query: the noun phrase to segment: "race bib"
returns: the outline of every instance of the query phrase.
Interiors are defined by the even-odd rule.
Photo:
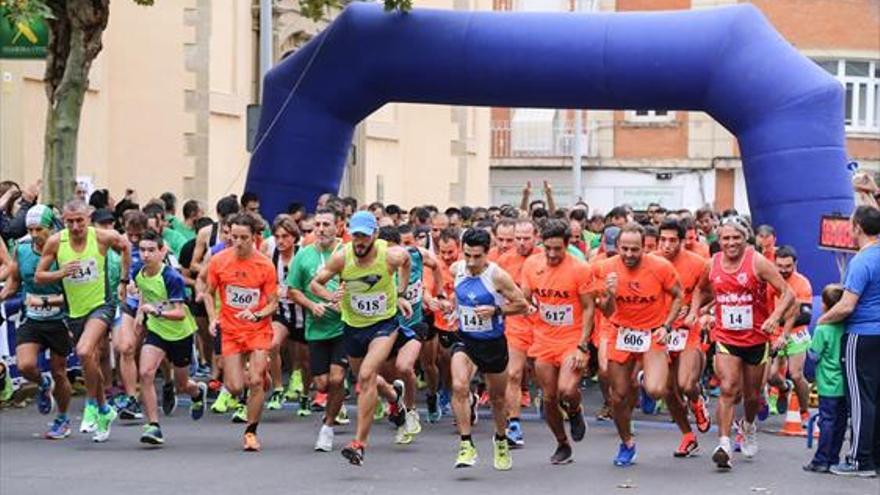
[[[681,329],[677,330],[673,330],[669,332],[669,336],[667,342],[667,350],[670,352],[679,352],[684,351],[689,335],[689,330],[685,329]]]
[[[802,344],[810,342],[811,338],[808,329],[805,327],[800,330],[796,332],[790,334],[790,338],[793,343],[798,344]]]
[[[233,308],[242,310],[254,307],[258,303],[260,296],[260,289],[255,289],[247,288],[231,285],[227,285],[225,290],[226,302],[227,305]]]
[[[369,317],[383,315],[387,312],[387,296],[383,293],[378,294],[351,295],[351,304],[355,312],[362,316],[366,316]]]
[[[736,305],[738,306],[721,305],[722,326],[723,330],[741,331],[753,329],[753,308],[749,305]]]
[[[58,316],[62,313],[62,307],[58,306],[44,306],[41,304],[37,305],[26,305],[26,313],[29,317],[41,319],[50,318]],[[26,301],[30,295],[25,295],[25,299]]]
[[[82,284],[92,282],[97,280],[99,275],[98,270],[97,260],[93,258],[80,260],[80,267],[75,273],[67,277],[68,282],[76,284]]]
[[[461,331],[468,333],[478,333],[491,331],[493,327],[491,318],[484,318],[476,313],[475,308],[467,306],[460,306],[459,308]]]
[[[539,307],[540,318],[549,325],[554,326],[569,326],[573,325],[574,315],[574,309],[572,305],[553,305],[541,303]]]
[[[423,284],[422,280],[419,280],[414,283],[406,287],[405,296],[408,301],[414,304],[422,302],[423,296]]]
[[[650,349],[651,343],[651,330],[639,330],[620,327],[618,331],[616,343],[616,349],[622,351],[637,353],[645,353]]]

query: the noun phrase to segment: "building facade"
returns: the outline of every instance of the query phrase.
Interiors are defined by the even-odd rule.
[[[606,212],[616,204],[627,203],[640,210],[655,201],[669,208],[695,208],[708,205],[721,209],[733,207],[747,213],[748,201],[736,139],[724,128],[703,112],[684,112],[671,109],[600,111],[582,111],[582,191],[572,195],[572,169],[575,135],[574,110],[492,108],[491,113],[491,198],[494,203],[519,203],[524,183],[533,182],[533,194],[539,194],[541,180],[551,180],[560,203],[569,204],[578,196],[598,211]],[[880,2],[875,0],[752,0],[785,38],[839,80],[846,90],[847,154],[864,169],[880,172]],[[735,0],[493,0],[494,10],[608,12],[699,9],[742,3]]]

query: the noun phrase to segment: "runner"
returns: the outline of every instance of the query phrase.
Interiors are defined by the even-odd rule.
[[[677,219],[666,219],[659,226],[659,254],[672,263],[682,285],[683,295],[682,307],[673,325],[667,344],[670,359],[669,392],[666,396],[666,403],[671,415],[678,426],[683,436],[679,446],[674,453],[674,457],[688,457],[697,452],[699,446],[688,420],[687,406],[689,405],[694,415],[697,428],[701,433],[706,433],[711,425],[707,408],[701,392],[699,381],[705,362],[705,358],[700,347],[701,341],[701,330],[695,321],[687,321],[694,291],[700,279],[709,266],[705,259],[691,251],[684,249],[685,229]],[[687,403],[683,401],[683,396],[687,398]]]
[[[412,309],[405,297],[405,286],[402,290],[396,287],[393,274],[397,273],[399,280],[410,280],[410,256],[401,247],[389,247],[385,241],[377,240],[378,225],[374,216],[368,212],[360,211],[352,215],[349,226],[353,240],[340,251],[335,252],[328,263],[322,268],[310,283],[309,289],[321,299],[341,304],[342,319],[345,323],[345,346],[353,371],[357,373],[360,392],[358,399],[358,417],[356,438],[343,449],[342,454],[353,465],[363,465],[364,455],[377,401],[378,371],[391,353],[398,331],[398,309],[406,319],[412,316]],[[341,294],[327,290],[326,284],[338,274],[344,286]],[[399,389],[398,400],[404,394]]]
[[[89,226],[90,207],[78,199],[65,204],[63,215],[65,229],[53,235],[47,240],[34,276],[36,284],[62,283],[68,310],[67,326],[74,339],[77,354],[82,365],[87,391],[87,397],[80,431],[94,433],[93,440],[98,443],[109,440],[111,425],[118,413],[105,401],[105,380],[101,368],[101,353],[115,316],[115,309],[110,292],[118,288],[110,287],[107,274],[107,253],[111,249],[121,254],[121,272],[128,275],[131,262],[130,243],[115,231],[99,230]],[[119,281],[120,298],[124,296],[129,281],[127,277]],[[51,269],[56,261],[58,269]]]
[[[233,249],[227,249],[212,256],[208,265],[206,286],[203,295],[212,335],[217,336],[219,327],[223,360],[224,385],[231,395],[239,396],[247,384],[247,424],[243,438],[244,451],[260,451],[260,444],[256,434],[261,415],[265,393],[264,382],[273,339],[273,331],[269,317],[276,312],[278,304],[277,276],[270,260],[255,251],[255,241],[261,230],[260,222],[246,214],[238,214],[231,219],[230,242]],[[220,310],[218,315],[214,306],[214,291],[220,292]],[[245,361],[248,357],[247,374],[245,378]]]
[[[67,359],[72,347],[64,319],[64,299],[61,284],[56,282],[48,285],[36,285],[34,279],[38,263],[47,240],[54,232],[55,219],[52,210],[44,205],[35,205],[27,211],[25,222],[30,238],[21,241],[13,248],[8,280],[0,293],[0,303],[22,290],[24,311],[24,321],[15,333],[16,339],[15,353],[17,366],[22,376],[32,382],[38,384],[37,407],[40,414],[50,414],[56,406],[58,414],[44,434],[45,439],[63,439],[70,435],[70,421],[67,415],[71,394],[71,386],[67,376]],[[42,374],[38,366],[38,355],[48,349],[50,353],[49,363],[52,379]],[[58,270],[57,261],[49,269]]]
[[[143,328],[136,325],[135,320],[138,309],[138,295],[134,285],[130,283],[126,293],[126,298],[121,303],[121,324],[113,335],[114,347],[119,356],[118,372],[126,396],[123,402],[117,402],[120,406],[119,411],[120,419],[127,420],[143,419],[141,406],[137,399],[138,377],[138,366],[135,358],[144,337]],[[138,245],[141,236],[147,227],[147,216],[138,210],[132,210],[124,215],[125,239],[131,244],[131,269],[127,276],[131,281],[143,266]]]
[[[783,246],[775,251],[775,266],[794,295],[795,301],[786,317],[778,339],[773,342],[774,351],[778,351],[778,354],[768,367],[769,383],[784,393],[780,394],[778,402],[784,403],[787,409],[788,393],[788,384],[785,380],[786,368],[794,387],[794,391],[797,395],[802,423],[805,427],[809,420],[809,404],[810,384],[804,376],[804,367],[806,359],[806,353],[812,343],[808,327],[812,316],[812,287],[808,279],[797,271],[797,253],[792,246]],[[778,303],[778,295],[773,288],[768,288],[768,296],[772,308]],[[770,406],[778,411],[778,405],[770,403]]]
[[[730,470],[732,449],[730,436],[736,403],[741,395],[744,401],[745,417],[740,426],[744,439],[741,449],[744,456],[751,459],[758,452],[756,417],[760,404],[759,400],[764,376],[764,368],[768,361],[770,336],[775,333],[779,321],[793,301],[793,294],[774,265],[745,243],[752,233],[747,221],[738,216],[730,216],[723,220],[718,232],[722,251],[712,256],[711,269],[702,276],[691,305],[689,321],[696,321],[702,301],[714,292],[716,350],[714,366],[715,372],[720,380],[721,396],[718,403],[717,416],[719,431],[719,446],[714,450],[712,458],[718,469]],[[768,285],[776,289],[781,296],[775,310],[771,314],[767,302]]]
[[[589,358],[589,345],[593,324],[594,301],[591,270],[588,265],[567,253],[571,232],[569,227],[563,220],[550,220],[541,230],[544,255],[530,257],[523,268],[521,281],[525,295],[537,308],[537,317],[533,319],[534,329],[534,342],[527,354],[535,359],[535,373],[543,392],[543,407],[544,417],[557,442],[557,447],[550,459],[552,464],[566,464],[573,461],[573,452],[565,431],[561,412],[564,411],[570,423],[571,438],[576,442],[583,440],[587,428],[581,404],[580,380]]]
[[[459,339],[452,347],[452,363],[453,409],[461,438],[455,468],[473,467],[477,460],[477,451],[472,439],[471,428],[475,411],[470,386],[471,380],[478,371],[484,375],[492,407],[495,426],[494,449],[494,469],[509,470],[513,466],[506,437],[507,415],[505,400],[507,384],[508,347],[504,334],[504,315],[525,314],[528,305],[520,290],[506,272],[487,260],[491,242],[489,234],[481,229],[469,229],[463,234],[464,260],[451,265],[455,287],[455,304],[448,300],[443,303],[444,313],[449,314],[455,306],[458,315]]]
[[[489,255],[489,261],[496,262],[503,256],[514,249],[515,245],[515,230],[516,222],[511,219],[502,219],[499,222],[492,224],[492,228],[494,245],[491,249]]]
[[[141,269],[135,274],[134,282],[140,295],[139,305],[136,316],[136,325],[147,328],[146,337],[140,353],[140,377],[142,385],[141,394],[147,419],[139,442],[152,445],[164,445],[164,439],[158,420],[158,410],[156,392],[154,385],[156,372],[166,356],[174,367],[173,374],[177,390],[186,392],[192,399],[190,413],[193,420],[200,420],[206,408],[207,387],[205,383],[197,383],[189,378],[189,369],[192,359],[193,341],[196,325],[186,306],[185,284],[181,275],[173,268],[164,263],[167,252],[162,236],[152,229],[142,235],[138,245],[142,261]]]
[[[343,244],[336,236],[336,224],[338,213],[333,208],[319,207],[315,213],[314,222],[316,242],[301,249],[294,258],[287,280],[287,285],[290,289],[291,299],[305,309],[305,337],[308,343],[309,366],[318,393],[328,394],[322,423],[314,449],[318,451],[329,452],[333,447],[335,418],[339,415],[343,406],[345,377],[348,361],[345,351],[343,331],[344,325],[341,319],[338,304],[320,298],[310,290],[310,282]],[[339,276],[330,279],[326,286],[331,293],[339,293]]]
[[[407,291],[408,297],[413,306],[413,319],[416,333],[422,345],[420,350],[419,359],[427,390],[426,403],[428,411],[427,420],[432,423],[438,422],[442,414],[438,404],[439,378],[439,370],[437,365],[438,347],[437,329],[427,321],[427,316],[424,307],[438,309],[437,301],[431,294],[440,294],[443,290],[443,275],[441,264],[435,255],[420,245],[411,226],[402,224],[398,229],[401,244],[406,248],[410,255],[413,266]],[[425,289],[425,266],[429,268],[432,275],[433,289],[429,291]],[[421,270],[417,269],[414,265],[420,260],[423,266]],[[413,274],[418,272],[417,277]]]
[[[270,360],[270,372],[273,389],[266,407],[269,410],[281,410],[284,399],[284,386],[282,374],[281,347],[288,342],[292,343],[290,356],[292,363],[302,364],[308,362],[308,351],[304,334],[303,317],[301,307],[297,305],[289,298],[287,281],[294,256],[296,246],[300,238],[299,230],[289,215],[279,215],[274,222],[272,228],[274,243],[263,243],[263,252],[272,262],[275,268],[279,289],[279,300],[278,309],[272,320],[273,334],[273,344]],[[310,412],[309,395],[298,390],[299,411]],[[306,384],[310,383],[307,365],[304,365],[301,380]],[[295,369],[292,368],[290,382],[294,381]],[[268,251],[269,244],[275,245]]]
[[[508,381],[506,399],[509,422],[506,433],[509,442],[513,448],[524,446],[524,436],[520,422],[520,409],[530,402],[522,397],[528,393],[523,391],[527,367],[528,351],[534,341],[533,334],[533,317],[526,315],[513,315],[505,318],[505,335],[507,339],[509,358],[507,371]],[[507,272],[518,286],[522,288],[522,269],[529,256],[542,252],[542,248],[536,246],[537,235],[534,223],[526,219],[515,221],[514,232],[515,248],[503,255],[498,261],[498,265]]]
[[[670,334],[672,324],[678,316],[683,297],[681,285],[672,264],[662,258],[643,254],[644,230],[639,224],[629,223],[622,227],[617,242],[618,256],[596,266],[595,279],[605,283],[603,303],[601,309],[613,328],[608,350],[608,371],[614,420],[621,442],[614,464],[622,468],[633,464],[636,457],[636,448],[631,429],[632,406],[636,391],[632,378],[637,360],[642,362],[644,382],[640,384],[648,395],[655,400],[667,395],[669,367],[665,344]]]
[[[456,318],[450,319],[440,311],[434,311],[431,325],[436,329],[438,344],[437,362],[441,384],[438,396],[438,405],[443,414],[452,415],[451,402],[451,348],[458,339]],[[441,302],[445,300],[450,301],[454,296],[454,278],[450,269],[452,265],[461,259],[462,253],[459,233],[453,229],[445,229],[440,234],[436,246],[441,264],[441,292],[433,294],[434,298]],[[433,276],[433,272],[426,272],[426,287],[436,287],[436,281]]]

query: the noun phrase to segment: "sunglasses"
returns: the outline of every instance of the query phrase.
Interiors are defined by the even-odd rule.
[[[305,234],[312,233],[314,229],[302,229],[302,232]]]

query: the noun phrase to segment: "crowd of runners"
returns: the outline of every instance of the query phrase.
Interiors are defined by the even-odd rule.
[[[164,444],[160,419],[175,412],[178,394],[189,398],[191,419],[199,420],[210,410],[244,426],[241,442],[245,451],[261,450],[258,429],[263,409],[276,410],[290,402],[298,415],[323,414],[314,449],[327,452],[338,448],[333,428],[350,421],[345,402],[357,403],[356,434],[340,451],[353,466],[365,463],[373,421],[388,419],[397,428],[392,442],[409,445],[424,429],[450,415],[460,435],[454,467],[475,466],[479,455],[472,431],[480,407],[490,407],[494,421],[493,464],[498,471],[512,469],[512,450],[526,447],[520,412],[536,401],[557,445],[548,460],[562,465],[574,460],[574,444],[587,438],[586,414],[613,422],[621,441],[612,463],[625,468],[637,460],[632,410],[655,413],[661,403],[681,432],[680,442],[669,449],[675,457],[691,457],[704,442],[712,443],[711,460],[718,469],[731,470],[737,450],[746,459],[758,455],[757,421],[784,411],[795,393],[805,429],[814,385],[824,401],[820,452],[804,469],[824,472],[838,463],[847,419],[840,362],[843,312],[834,310],[845,291],[838,284],[815,290],[797,268],[797,253],[767,225],[754,226],[736,211],[668,210],[655,203],[642,212],[620,205],[604,215],[592,214],[584,202],[560,209],[553,203],[551,186],[545,184],[545,200],[530,199],[531,187],[524,188],[522,204],[487,208],[403,208],[323,194],[315,207],[295,203],[269,223],[260,216],[259,198],[251,194],[220,198],[212,220],[197,201],[187,201],[178,214],[176,198],[168,192],[140,207],[130,196],[111,206],[106,192],[74,200],[56,209],[31,201],[0,245],[1,300],[22,296],[23,324],[16,329],[16,366],[23,377],[37,385],[37,410],[56,415],[44,437],[59,440],[72,434],[70,353],[77,355],[87,395],[78,430],[98,442],[108,441],[114,421],[143,421],[142,443]],[[852,219],[867,244],[877,243],[878,209],[862,206]],[[826,316],[812,337],[810,331],[813,292],[821,292]],[[584,411],[582,394],[591,379],[602,397],[600,410]],[[805,379],[805,361],[811,348],[819,357],[815,385]],[[7,365],[0,364],[2,399],[12,394]],[[40,371],[37,356],[48,350],[50,371]],[[715,423],[718,440],[704,437]],[[706,404],[716,401],[714,418]]]

